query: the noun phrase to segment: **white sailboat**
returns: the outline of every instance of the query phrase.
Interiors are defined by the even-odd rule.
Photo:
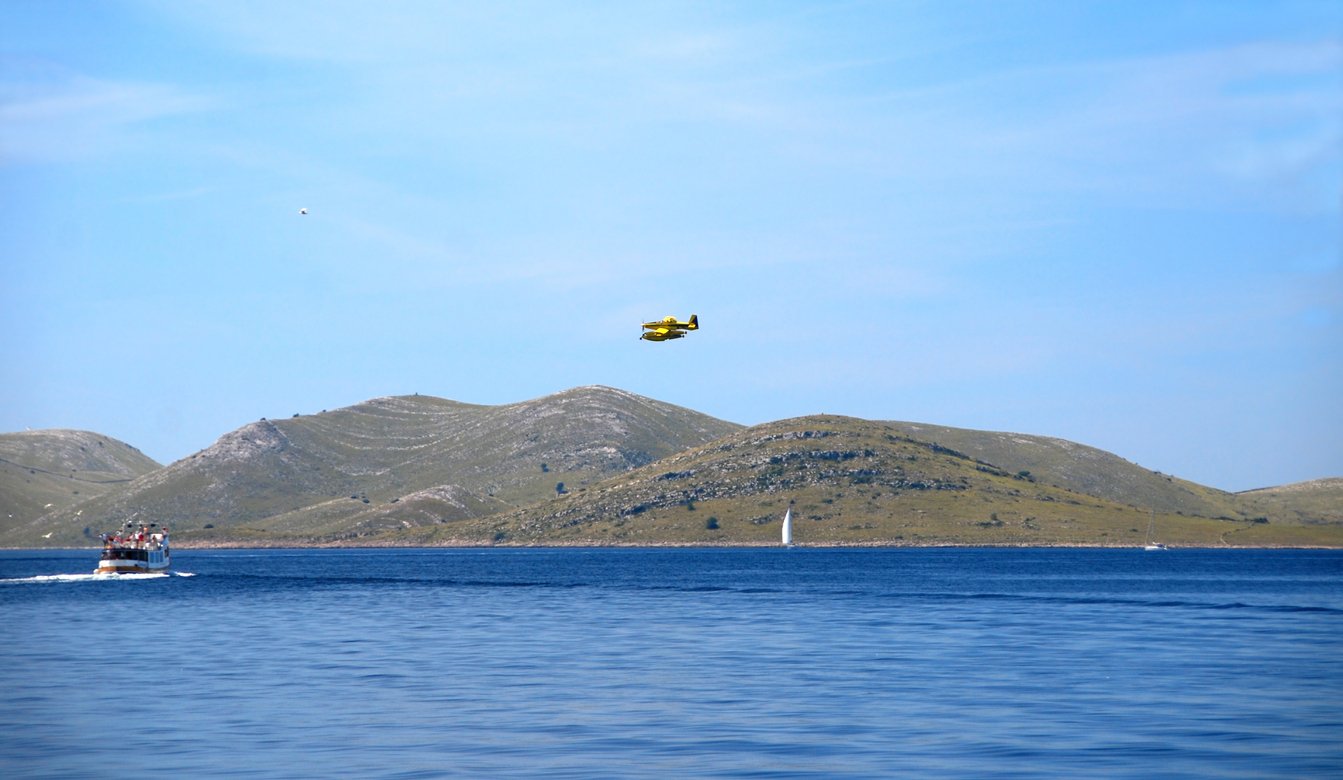
[[[1155,519],[1155,510],[1153,509],[1151,513],[1144,550],[1147,551],[1160,551],[1168,549],[1165,545],[1153,540],[1152,536]]]
[[[793,547],[792,534],[792,526],[791,505],[786,512],[782,526],[782,545],[786,547]]]

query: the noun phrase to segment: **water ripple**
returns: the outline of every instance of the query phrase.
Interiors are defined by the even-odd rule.
[[[163,777],[873,778],[878,777],[1343,777],[1343,599],[1342,556],[1282,552],[1185,554],[1157,560],[1086,551],[900,551],[853,553],[557,551],[295,552],[183,555],[194,574],[89,587],[80,556],[0,558],[7,642],[0,643],[0,775],[17,778],[98,776],[127,755],[141,757],[136,774]]]

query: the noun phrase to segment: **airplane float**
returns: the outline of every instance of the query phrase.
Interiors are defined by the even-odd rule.
[[[654,341],[663,341],[685,337],[687,331],[698,330],[697,315],[692,314],[688,321],[680,322],[675,317],[669,316],[660,321],[646,322],[642,326],[645,330],[640,337],[645,340]]]

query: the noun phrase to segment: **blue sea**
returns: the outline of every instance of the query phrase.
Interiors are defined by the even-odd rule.
[[[1343,551],[1024,549],[496,549],[176,551],[173,575],[92,578],[94,551],[0,552],[0,775],[9,778],[480,778],[1026,778],[1343,778]]]

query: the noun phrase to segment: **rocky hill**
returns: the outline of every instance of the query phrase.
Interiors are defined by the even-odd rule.
[[[819,545],[853,544],[912,545],[961,544],[1008,545],[1142,545],[1150,522],[1159,540],[1174,545],[1343,544],[1343,525],[1307,527],[1293,518],[1250,517],[1234,506],[1217,506],[1235,513],[1201,516],[1111,500],[1043,480],[1027,470],[1006,468],[936,442],[912,437],[908,425],[818,415],[752,427],[565,496],[486,518],[398,532],[391,537],[407,544],[778,544],[781,520],[790,502],[794,509],[796,542]],[[1113,463],[1114,457],[1072,444],[1078,452],[1076,479],[1095,479],[1079,471],[1089,462]],[[1026,440],[1030,452],[1011,459],[1014,465],[1036,461],[1035,448],[1064,445]],[[1053,467],[1041,470],[1060,481],[1072,469],[1059,458]]]
[[[612,388],[584,387],[516,404],[481,406],[418,395],[381,398],[330,412],[252,423],[221,437],[213,446],[162,469],[122,444],[91,434],[22,440],[11,433],[5,463],[27,464],[2,473],[24,480],[20,491],[4,495],[9,507],[45,508],[48,512],[0,531],[0,546],[77,546],[128,518],[142,517],[171,525],[178,545],[445,544],[775,544],[784,510],[792,503],[798,544],[892,544],[1139,545],[1153,525],[1158,540],[1172,545],[1343,546],[1343,478],[1232,495],[1148,470],[1096,448],[1053,438],[831,416],[800,417],[748,428]],[[96,457],[111,452],[129,460],[104,463]]]
[[[1252,511],[1260,514],[1293,518],[1307,525],[1343,524],[1343,478],[1328,478],[1269,488],[1247,491],[1236,495]]]
[[[124,442],[99,434],[85,431],[55,429],[0,434],[0,536],[27,524],[48,513],[70,512],[72,507],[88,500],[123,488],[135,478],[160,468],[160,464]]]
[[[979,431],[908,422],[889,422],[891,426],[914,438],[934,442],[995,465],[1014,474],[1023,473],[1042,484],[1052,485],[1148,510],[1211,517],[1234,517],[1244,511],[1235,495],[1144,468],[1103,450],[1062,439],[1027,434]]]
[[[296,540],[364,536],[382,508],[394,507],[443,521],[482,515],[536,502],[722,436],[741,427],[686,409],[607,387],[584,387],[529,401],[497,406],[472,405],[425,396],[388,397],[329,412],[249,424],[220,438],[213,446],[80,505],[78,514],[55,511],[0,538],[0,543],[30,544],[47,532],[51,543],[84,543],[98,531],[137,514],[171,524],[177,539],[280,537]]]

